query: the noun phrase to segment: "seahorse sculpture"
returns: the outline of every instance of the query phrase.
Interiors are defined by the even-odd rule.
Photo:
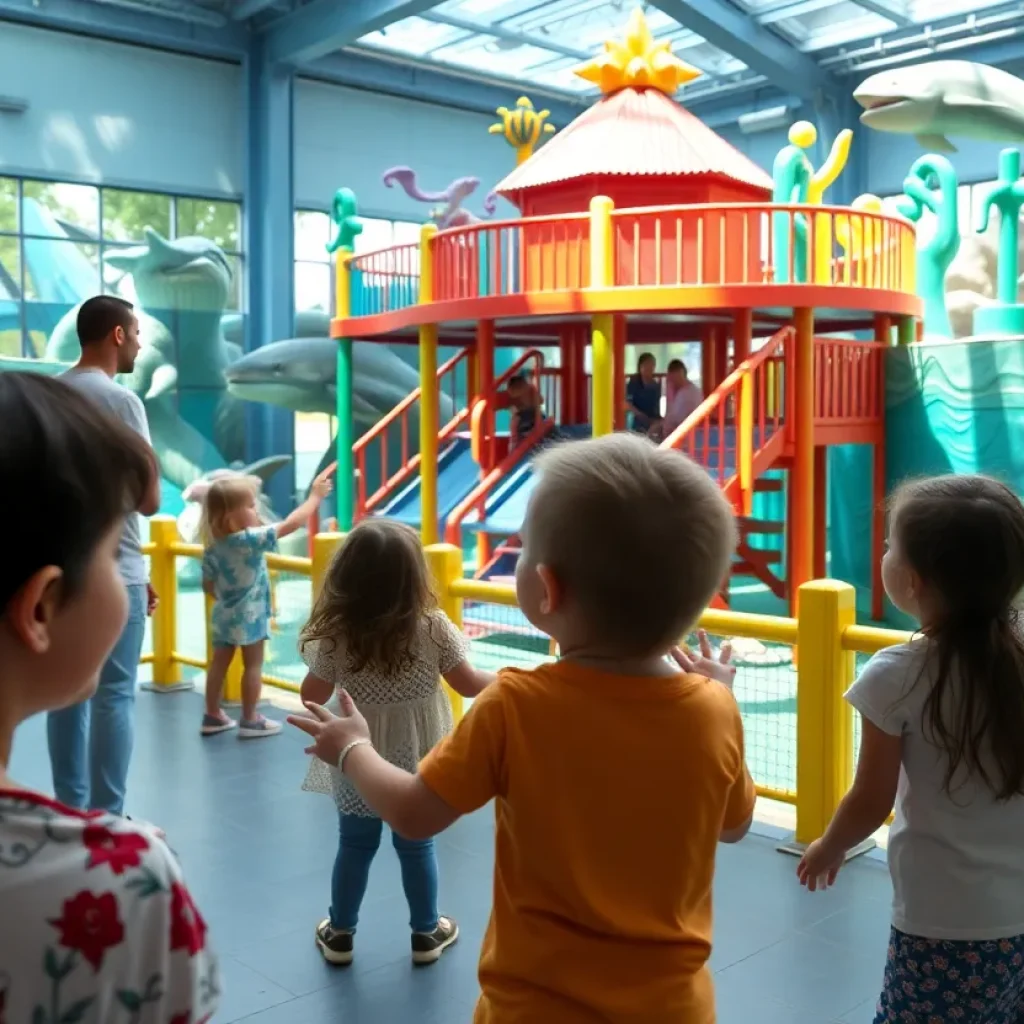
[[[358,208],[355,193],[350,188],[342,187],[337,190],[333,199],[331,217],[337,229],[334,239],[326,246],[328,253],[334,253],[340,249],[353,252],[355,239],[363,230],[363,226],[358,217]]]
[[[903,186],[905,195],[897,204],[898,212],[915,223],[919,222],[926,209],[935,214],[937,222],[933,236],[926,245],[918,245],[916,269],[917,289],[924,303],[924,325],[926,335],[953,338],[953,331],[946,305],[944,281],[947,270],[957,254],[960,244],[957,195],[957,175],[950,161],[937,153],[919,157],[911,167]]]
[[[388,169],[382,176],[383,185],[390,188],[397,184],[411,198],[421,202],[440,204],[431,210],[430,219],[441,229],[465,226],[478,222],[482,219],[462,208],[462,204],[480,186],[480,179],[470,176],[457,178],[440,192],[424,191],[418,186],[416,172],[408,166],[399,166]],[[492,192],[487,195],[483,203],[486,218],[492,216],[497,209],[497,196]]]

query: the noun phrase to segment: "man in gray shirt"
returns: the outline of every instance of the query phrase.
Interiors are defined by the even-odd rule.
[[[123,814],[126,782],[134,738],[134,706],[137,671],[143,643],[146,617],[156,606],[157,597],[150,586],[147,569],[141,552],[139,515],[134,513],[127,519],[119,550],[119,566],[129,597],[129,613],[125,628],[102,670],[95,695],[83,703],[48,715],[48,741],[55,793],[59,801],[74,808]],[[82,303],[76,325],[83,355],[62,378],[149,441],[149,431],[144,407],[139,397],[114,381],[115,374],[132,372],[139,350],[139,325],[131,304],[115,296],[97,296]],[[141,512],[147,516],[157,512],[160,501],[159,473],[154,473]]]

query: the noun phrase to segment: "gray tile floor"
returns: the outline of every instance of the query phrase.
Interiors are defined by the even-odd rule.
[[[372,1024],[469,1024],[477,989],[476,959],[491,900],[493,817],[486,811],[461,821],[439,840],[444,911],[460,920],[464,939],[436,967],[414,970],[409,962],[405,912],[396,858],[386,843],[375,866],[360,928],[356,963],[349,969],[331,969],[322,962],[312,943],[312,926],[323,915],[336,843],[334,810],[326,798],[300,792],[305,763],[300,736],[289,731],[280,737],[244,744],[231,734],[201,741],[198,732],[201,704],[196,694],[159,695],[139,695],[136,755],[131,778],[129,812],[162,825],[176,850],[223,959],[224,999],[216,1021],[252,1024]],[[834,891],[811,896],[794,882],[795,860],[777,853],[772,838],[752,836],[737,846],[721,848],[716,883],[716,932],[712,965],[716,973],[720,1024],[870,1024],[882,972],[888,926],[889,881],[883,863],[866,857],[848,867]],[[48,791],[49,775],[42,720],[27,723],[15,746],[13,772],[20,781]]]

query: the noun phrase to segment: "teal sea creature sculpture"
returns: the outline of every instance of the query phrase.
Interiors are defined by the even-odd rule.
[[[340,250],[354,252],[355,239],[363,230],[363,226],[357,215],[357,200],[354,192],[350,188],[342,187],[337,190],[333,199],[331,215],[337,229],[335,237],[327,246],[327,252],[332,253]]]
[[[142,347],[130,385],[144,400],[152,423],[156,413],[149,404],[164,400],[163,418],[178,418],[199,434],[217,455],[216,461],[196,466],[197,475],[244,458],[244,417],[241,405],[227,393],[223,369],[237,356],[238,348],[226,342],[220,325],[233,280],[230,263],[220,247],[205,238],[191,237],[169,240],[147,227],[142,244],[109,252],[106,264],[131,274],[136,297]],[[63,317],[54,330],[45,349],[47,358],[76,362],[80,351],[75,329],[76,307]]]
[[[783,211],[772,214],[772,259],[775,281],[779,283],[791,282],[800,283],[807,282],[807,219],[801,214],[792,215]],[[807,203],[812,169],[803,148],[791,139],[790,144],[780,149],[773,163],[772,176],[774,184],[772,202],[781,205],[794,205]],[[791,247],[794,242],[796,247],[791,256]]]
[[[960,245],[957,197],[957,175],[949,160],[939,154],[924,155],[914,162],[904,182],[904,195],[897,204],[898,212],[915,223],[919,222],[927,209],[937,217],[933,237],[925,244],[918,243],[916,269],[918,292],[923,301],[925,335],[952,339],[954,335],[946,306],[944,281],[946,272],[956,256]]]
[[[1021,164],[1020,150],[1014,148],[1007,148],[1001,151],[999,158],[999,175],[995,184],[983,199],[979,212],[977,231],[981,235],[987,232],[992,211],[997,210],[1000,216],[999,241],[997,268],[997,300],[1004,305],[1016,304],[1018,287],[1018,247],[1020,210],[1024,205],[1024,182],[1020,180]]]

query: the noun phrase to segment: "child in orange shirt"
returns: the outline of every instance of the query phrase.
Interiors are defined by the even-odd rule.
[[[717,843],[741,840],[750,826],[756,795],[745,764],[743,732],[726,652],[715,662],[704,637],[700,657],[676,648],[725,578],[737,538],[730,508],[705,471],[675,451],[660,450],[639,435],[617,434],[554,447],[537,458],[539,476],[524,522],[516,583],[520,606],[532,623],[557,641],[561,660],[535,669],[507,669],[479,696],[461,724],[422,761],[415,776],[388,764],[373,750],[365,722],[343,696],[341,718],[308,704],[313,717],[288,719],[313,737],[311,752],[340,768],[376,813],[407,838],[431,836],[495,798],[497,822],[494,905],[481,956],[476,1024],[709,1024],[716,1019],[710,970],[712,885]]]

